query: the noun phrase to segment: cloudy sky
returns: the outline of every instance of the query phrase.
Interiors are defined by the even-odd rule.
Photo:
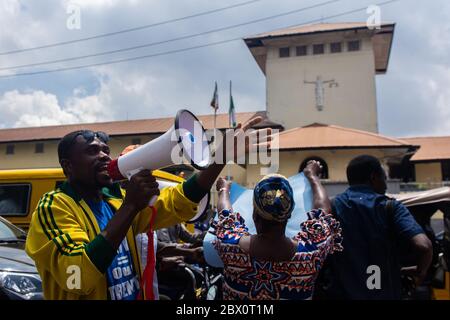
[[[146,55],[152,55],[229,39],[235,39],[263,32],[320,19],[326,22],[347,21],[366,21],[368,16],[364,11],[329,19],[333,15],[375,4],[385,0],[342,0],[333,2],[325,0],[260,0],[235,8],[119,35],[48,48],[2,55],[6,52],[72,40],[175,19],[249,1],[241,0],[75,0],[71,1],[43,0],[0,0],[0,128],[173,116],[179,108],[187,107],[199,115],[212,112],[209,106],[215,79],[219,82],[222,112],[227,111],[228,81],[233,80],[234,98],[237,112],[265,110],[265,78],[243,42],[237,41],[139,60],[66,71],[26,76],[4,77],[11,74],[51,70]],[[397,26],[388,73],[377,77],[377,92],[380,132],[391,136],[450,135],[450,0],[400,0],[382,7],[382,20],[397,22]],[[325,2],[316,8],[257,23],[187,39],[114,54],[33,67],[6,69],[10,67],[85,55],[168,40],[267,17]],[[72,28],[77,21],[67,8],[80,11],[80,29]]]

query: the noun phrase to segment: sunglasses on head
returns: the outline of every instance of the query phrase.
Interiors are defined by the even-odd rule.
[[[82,136],[88,143],[92,142],[95,138],[97,138],[101,141],[105,143],[107,143],[109,140],[109,136],[105,132],[99,131],[95,132],[90,130],[85,130],[81,131],[73,137],[73,141],[75,141],[78,136]]]

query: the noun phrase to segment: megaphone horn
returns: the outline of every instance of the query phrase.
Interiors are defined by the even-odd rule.
[[[173,126],[163,135],[111,161],[108,166],[108,171],[111,178],[115,181],[123,180],[144,169],[154,170],[177,164],[181,164],[183,159],[187,161],[195,168],[199,170],[206,169],[210,163],[211,155],[205,130],[196,116],[189,111],[184,109],[177,112]]]

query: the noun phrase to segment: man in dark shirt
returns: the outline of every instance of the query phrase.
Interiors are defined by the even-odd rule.
[[[432,247],[431,243],[406,207],[397,201],[391,200],[385,195],[386,189],[386,174],[378,159],[365,155],[354,158],[347,167],[347,176],[350,187],[343,193],[338,195],[334,201],[334,213],[341,224],[344,250],[330,257],[329,263],[330,267],[331,285],[329,292],[331,298],[340,299],[401,299],[401,286],[399,256],[402,252],[401,247],[407,246],[415,255],[417,266],[415,274],[416,283],[420,283],[425,276],[432,259]]]

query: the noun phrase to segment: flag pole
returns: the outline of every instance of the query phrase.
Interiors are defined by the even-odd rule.
[[[214,108],[214,112],[213,127],[213,146],[214,154],[217,155],[216,140],[216,124],[217,108]],[[213,188],[211,194],[212,208],[214,209],[215,204],[216,206],[215,197],[215,188]]]
[[[216,146],[217,148],[216,141],[216,127],[217,129],[216,121],[217,117],[218,101],[218,93],[217,80],[215,83],[215,87],[214,91],[213,100],[211,104],[214,110],[213,127],[213,140],[214,138],[213,146],[215,153],[216,151]]]
[[[213,128],[214,132],[213,130],[214,142],[214,149],[216,152],[216,124],[217,112],[217,108],[214,108],[214,121]]]
[[[228,181],[232,180],[230,178],[230,164],[225,165],[227,166],[227,181]],[[232,91],[232,82],[230,79],[230,105],[231,107]],[[230,127],[230,122],[229,125]],[[234,156],[233,157],[234,159]]]
[[[215,81],[215,87],[214,91],[213,98],[210,105],[214,108],[213,129],[213,149],[216,156],[217,156],[217,149],[216,140],[217,138],[216,134],[216,130],[217,124],[216,123],[218,104],[218,94],[217,81]],[[212,205],[213,209],[215,205],[215,190],[212,190],[211,195],[211,199],[213,206]]]

